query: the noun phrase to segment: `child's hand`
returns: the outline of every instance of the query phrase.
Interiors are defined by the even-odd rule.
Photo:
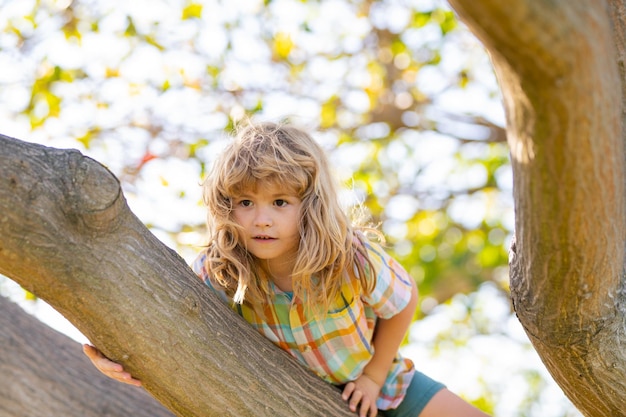
[[[350,410],[356,413],[357,407],[360,403],[359,416],[362,417],[376,417],[378,413],[376,402],[380,392],[381,386],[366,375],[363,374],[354,381],[348,383],[345,387],[342,394],[342,399],[348,401]]]
[[[129,373],[124,371],[122,365],[114,362],[105,357],[98,349],[91,345],[83,344],[83,350],[85,354],[91,361],[97,369],[105,375],[120,382],[136,386],[141,386],[141,381],[133,378]]]

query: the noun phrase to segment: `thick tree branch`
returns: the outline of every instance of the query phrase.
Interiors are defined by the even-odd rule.
[[[595,0],[519,0],[504,2],[492,0],[451,0],[451,4],[490,52],[503,94],[514,175],[514,193],[516,212],[516,240],[511,259],[511,290],[516,312],[545,364],[573,403],[589,416],[626,416],[626,355],[621,347],[626,340],[624,321],[624,246],[625,226],[623,121],[621,83],[615,46],[608,2]]]
[[[616,58],[619,74],[619,78],[622,82],[618,84],[621,88],[622,130],[621,138],[626,142],[626,123],[624,122],[626,113],[626,3],[622,0],[609,0],[611,20],[613,29],[613,40],[616,52]]]
[[[0,363],[0,416],[39,416],[43,414],[53,416],[76,417],[126,416],[141,417],[173,417],[170,413],[143,390],[129,387],[106,377],[98,372],[82,352],[80,344],[53,330],[5,298],[0,296],[0,345],[3,349]]]
[[[108,356],[125,365],[161,403],[180,416],[352,416],[337,390],[313,375],[255,331],[217,299],[194,274],[180,257],[157,240],[129,210],[115,177],[101,165],[75,151],[53,149],[0,136],[0,271],[56,308]]]

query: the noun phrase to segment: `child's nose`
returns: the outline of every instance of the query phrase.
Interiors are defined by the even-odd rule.
[[[268,227],[272,225],[272,219],[268,211],[261,208],[261,209],[257,210],[257,212],[255,218],[255,225],[258,227]]]

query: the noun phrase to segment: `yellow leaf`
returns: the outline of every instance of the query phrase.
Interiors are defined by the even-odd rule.
[[[276,58],[285,59],[288,57],[293,48],[294,44],[292,40],[290,35],[285,33],[278,33],[274,38],[273,47],[273,51]]]
[[[76,142],[82,143],[86,150],[91,148],[91,142],[94,137],[98,134],[100,133],[100,128],[96,127],[96,128],[88,130],[85,134],[81,136],[76,138]]]
[[[337,115],[336,117],[337,105],[337,101],[338,101],[336,97],[332,97],[332,98],[323,104],[322,103],[320,118],[320,126],[323,128],[327,128],[332,126],[336,123]]]
[[[119,77],[120,73],[118,68],[113,68],[107,67],[105,72],[105,76],[106,78]]]
[[[58,117],[60,113],[61,107],[61,98],[49,92],[44,96],[48,105],[48,116],[51,117]]]
[[[201,18],[203,7],[201,4],[197,3],[190,2],[183,10],[182,15],[182,20],[192,19],[193,18]]]
[[[24,288],[25,298],[26,300],[31,301],[35,301],[39,298],[37,296],[25,289]]]
[[[132,37],[137,36],[137,30],[134,23],[133,19],[129,16],[127,16],[127,25],[126,29],[124,33],[124,36],[128,37]]]

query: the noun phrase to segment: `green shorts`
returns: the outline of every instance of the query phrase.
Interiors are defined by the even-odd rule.
[[[446,386],[434,380],[418,371],[416,371],[408,388],[405,398],[396,409],[381,410],[385,417],[418,417],[427,404],[434,396],[438,392]]]

